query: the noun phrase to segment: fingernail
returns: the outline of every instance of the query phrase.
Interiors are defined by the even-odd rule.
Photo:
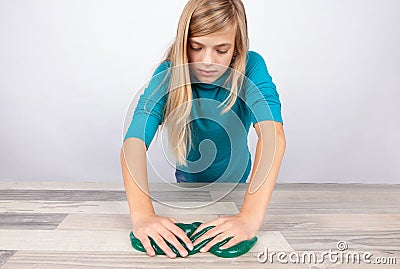
[[[206,252],[205,249],[206,248],[202,248],[201,247],[200,252]]]
[[[187,246],[189,250],[193,250],[193,248],[194,248],[192,244],[188,244]]]

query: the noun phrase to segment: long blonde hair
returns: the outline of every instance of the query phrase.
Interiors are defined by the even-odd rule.
[[[179,21],[175,40],[169,48],[164,61],[170,61],[171,65],[169,86],[170,90],[168,96],[164,114],[163,125],[167,127],[169,144],[178,164],[182,165],[187,165],[186,158],[188,150],[188,146],[192,147],[192,134],[190,126],[190,114],[192,107],[192,102],[193,98],[188,65],[187,44],[189,37],[202,36],[217,32],[225,28],[233,25],[237,27],[235,42],[235,52],[230,67],[236,72],[231,72],[227,80],[230,84],[229,91],[229,95],[220,105],[228,104],[223,111],[224,113],[230,109],[236,101],[238,93],[238,89],[242,83],[246,65],[246,58],[249,45],[247,26],[247,21],[244,7],[241,0],[189,0],[184,8]]]

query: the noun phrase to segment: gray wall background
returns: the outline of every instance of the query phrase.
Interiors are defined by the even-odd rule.
[[[127,110],[136,92],[146,83],[174,36],[179,16],[187,0],[161,1],[95,0],[0,0],[0,117],[1,129],[0,152],[0,180],[36,180],[121,181],[119,155]],[[252,1],[245,2],[249,23],[251,48],[263,55],[281,98],[287,146],[278,182],[327,182],[400,183],[399,105],[400,89],[400,18],[398,14],[400,2],[396,0],[308,0]],[[163,178],[173,181],[173,169],[163,157],[159,141],[154,142],[148,153],[150,162]],[[255,150],[256,136],[252,129],[249,139],[251,149]],[[150,172],[152,181],[159,180]]]

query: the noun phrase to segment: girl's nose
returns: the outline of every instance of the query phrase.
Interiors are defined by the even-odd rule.
[[[203,62],[204,64],[209,65],[213,64],[213,60],[211,52],[206,52],[204,55]]]

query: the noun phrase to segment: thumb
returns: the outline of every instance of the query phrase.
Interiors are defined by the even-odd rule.
[[[174,218],[172,217],[169,217],[170,221],[174,222],[175,223],[179,222]]]

